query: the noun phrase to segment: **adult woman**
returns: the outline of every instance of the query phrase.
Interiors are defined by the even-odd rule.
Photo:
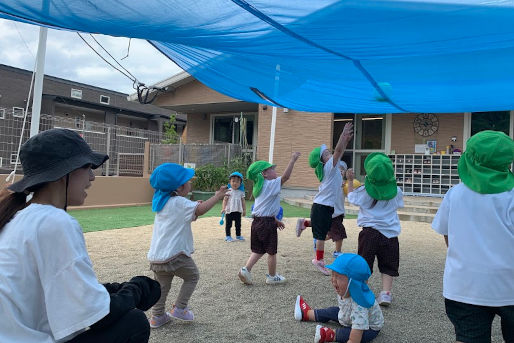
[[[86,190],[95,178],[92,169],[99,167],[108,159],[107,155],[94,152],[78,134],[70,130],[52,128],[29,139],[21,148],[20,155],[25,177],[0,192],[0,311],[2,315],[0,322],[0,342],[147,342],[149,335],[148,321],[142,310],[148,310],[160,297],[159,284],[144,276],[134,277],[127,283],[99,284],[87,253],[81,226],[65,211],[68,205],[82,205],[87,195]],[[31,200],[27,202],[27,194],[33,193]]]

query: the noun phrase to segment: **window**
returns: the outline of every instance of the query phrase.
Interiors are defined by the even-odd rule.
[[[72,87],[71,92],[71,97],[74,98],[78,99],[82,99],[82,90],[77,89],[73,89]]]
[[[11,154],[10,163],[12,164],[16,164],[17,156],[17,154]],[[19,160],[18,163],[21,163]]]
[[[254,115],[244,115],[243,125],[241,125],[241,120],[240,115],[236,115],[224,116],[215,116],[210,118],[214,118],[212,122],[212,135],[213,143],[225,143],[240,144],[243,146],[253,146],[254,124]]]
[[[110,98],[109,96],[101,95],[100,96],[100,103],[108,105],[110,104]]]
[[[13,107],[13,117],[23,118],[24,116],[24,109],[22,108],[17,107]]]
[[[490,130],[501,131],[509,135],[510,112],[506,111],[498,111],[496,112],[473,112],[471,118],[471,136],[481,131],[486,130]]]
[[[4,108],[0,108],[0,119],[5,119],[5,115],[6,109]]]

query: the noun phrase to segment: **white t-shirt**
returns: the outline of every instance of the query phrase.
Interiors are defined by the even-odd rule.
[[[155,216],[151,244],[147,257],[150,262],[160,263],[164,263],[169,261],[180,254],[190,257],[194,251],[193,242],[193,237],[191,227],[191,222],[196,220],[195,211],[199,203],[180,196],[172,196],[166,203],[161,211],[157,212]]]
[[[320,184],[318,192],[313,201],[315,203],[331,207],[335,206],[336,197],[336,193],[340,190],[343,181],[341,173],[338,165],[333,166],[333,156],[325,164],[323,170],[323,178]]]
[[[238,212],[242,213],[243,211],[243,200],[246,194],[242,191],[237,189],[228,189],[230,190],[226,193],[227,199],[225,210],[226,213]]]
[[[359,211],[357,221],[357,225],[361,227],[371,227],[377,230],[388,238],[397,237],[400,233],[401,230],[399,218],[397,212],[398,208],[404,207],[403,198],[403,194],[400,188],[397,186],[397,194],[395,198],[388,200],[383,200],[377,201],[376,205],[371,208],[374,199],[369,196],[365,189],[365,186],[361,186],[348,194],[348,201],[352,204],[359,206]]]
[[[280,209],[280,202],[281,180],[281,176],[271,180],[265,179],[261,192],[258,197],[256,197],[252,214],[253,216],[262,217],[275,217],[279,213]]]
[[[463,303],[488,306],[499,306],[514,305],[514,189],[496,194],[481,194],[473,191],[464,184],[460,183],[449,190],[446,194],[432,223],[432,228],[437,232],[443,235],[448,235],[449,246],[447,254],[443,280],[443,294],[445,298]]]
[[[71,338],[107,315],[110,307],[110,296],[104,286],[98,282],[87,252],[82,230],[77,221],[64,211],[49,205],[32,204],[17,213],[14,217],[0,232],[0,311],[1,315],[0,326],[0,342],[53,342]]]
[[[344,202],[343,182],[344,184],[341,172],[342,174],[346,169],[347,171],[347,166],[345,162],[340,160],[340,164],[335,167],[340,170],[339,171],[340,175],[341,174],[341,185],[335,189],[334,208],[334,212],[331,218],[335,218],[345,213]]]
[[[347,327],[351,327],[352,329],[365,330],[371,329],[377,331],[381,330],[384,324],[384,320],[382,312],[376,300],[371,308],[366,308],[359,305],[350,297],[348,298],[343,298],[337,295],[339,307],[338,319],[340,324]]]

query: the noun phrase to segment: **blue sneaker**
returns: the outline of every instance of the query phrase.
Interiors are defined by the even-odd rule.
[[[234,239],[230,236],[226,236],[224,240],[226,241],[224,242],[234,242]]]
[[[236,240],[241,241],[245,241],[245,238],[242,236],[236,236]]]

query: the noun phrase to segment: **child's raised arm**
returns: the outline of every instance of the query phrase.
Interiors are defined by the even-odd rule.
[[[334,150],[333,159],[333,164],[334,168],[339,162],[339,161],[343,155],[344,152],[349,141],[352,139],[353,135],[353,123],[349,122],[347,123],[346,123],[344,128],[339,138]]]
[[[354,192],[352,191],[354,190],[353,183],[354,177],[354,173],[352,168],[349,168],[346,172],[347,183],[348,189],[348,193]]]
[[[199,204],[196,208],[195,214],[197,217],[202,215],[204,214],[212,208],[218,201],[224,199],[225,195],[228,190],[227,186],[223,186],[217,191],[216,191],[215,195],[203,202],[199,203]]]
[[[295,163],[298,159],[300,155],[300,152],[295,152],[291,154],[291,159],[287,167],[282,176],[281,180],[281,184],[283,184],[288,181],[291,175],[293,167]]]

